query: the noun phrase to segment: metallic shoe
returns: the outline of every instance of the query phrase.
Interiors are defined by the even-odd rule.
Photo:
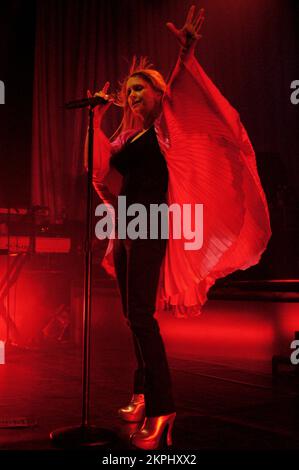
[[[176,414],[175,412],[168,415],[164,415],[156,417],[146,417],[140,430],[136,432],[131,435],[131,444],[135,447],[146,450],[150,450],[157,449],[172,445],[172,430]]]
[[[118,413],[121,418],[125,421],[132,422],[136,422],[143,421],[145,414],[145,405],[144,394],[133,394],[132,398],[128,406],[125,407],[118,410]]]

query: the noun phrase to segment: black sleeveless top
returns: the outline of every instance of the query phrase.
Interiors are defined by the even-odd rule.
[[[155,131],[153,126],[133,142],[129,142],[134,138],[134,134],[122,149],[117,153],[111,156],[110,165],[117,169],[123,176],[123,182],[120,195],[126,195],[126,204],[140,203],[147,207],[150,204],[157,204],[166,203],[166,196],[168,184],[168,169],[163,155],[160,150]]]

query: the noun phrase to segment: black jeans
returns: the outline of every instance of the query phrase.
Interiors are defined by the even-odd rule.
[[[157,321],[154,317],[156,296],[161,265],[165,252],[167,240],[153,240],[149,239],[145,240],[115,239],[114,244],[114,260],[116,273],[122,300],[123,310],[132,333],[137,363],[137,368],[134,375],[134,393],[145,393],[146,416],[151,417],[173,413],[175,409],[172,393],[171,379],[165,349]]]

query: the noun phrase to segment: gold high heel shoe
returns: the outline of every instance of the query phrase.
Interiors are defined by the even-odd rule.
[[[133,394],[132,398],[129,404],[125,407],[119,409],[118,412],[119,416],[124,420],[130,422],[138,422],[143,420],[145,415],[145,404],[144,395],[142,394]]]
[[[176,414],[175,412],[168,415],[164,415],[156,417],[146,417],[140,430],[136,432],[131,435],[131,444],[136,447],[141,449],[150,450],[161,448],[165,445],[170,446],[172,445],[172,430]],[[165,434],[167,430],[166,440],[165,438]]]

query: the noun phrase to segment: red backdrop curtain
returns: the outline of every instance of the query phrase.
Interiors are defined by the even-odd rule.
[[[107,79],[114,89],[128,70],[129,63],[133,55],[147,55],[166,77],[175,63],[178,46],[164,24],[170,20],[181,26],[189,6],[195,2],[178,0],[46,0],[37,3],[37,9],[33,125],[32,200],[33,204],[45,205],[50,208],[52,221],[60,220],[66,212],[68,219],[81,219],[84,213],[83,150],[87,121],[87,110],[66,111],[62,106],[69,100],[85,96],[87,89],[98,90]],[[292,15],[291,3],[278,0],[253,0],[249,2],[242,0],[202,0],[201,4],[206,10],[207,19],[203,31],[204,36],[198,48],[198,56],[205,69],[225,95],[238,110],[257,150],[265,152],[284,152],[289,160],[285,164],[290,168],[295,165],[289,151],[295,142],[295,120],[287,119],[294,110],[290,109],[288,92],[290,82],[296,78],[295,40]],[[106,130],[110,135],[119,122],[118,109],[112,108],[106,121]],[[277,59],[277,54],[290,56],[289,63],[283,63]],[[281,122],[289,122],[288,126],[282,130]]]
[[[186,10],[178,6],[180,2],[110,1],[77,1],[73,0],[62,2],[59,0],[38,2],[37,9],[36,59],[35,66],[33,133],[33,162],[32,193],[33,203],[48,206],[51,211],[52,221],[59,221],[65,212],[70,219],[80,218],[84,212],[83,149],[87,123],[87,110],[66,111],[63,107],[64,103],[72,99],[84,97],[87,89],[99,90],[107,79],[111,82],[112,89],[118,86],[118,81],[127,73],[130,60],[134,54],[148,55],[162,71],[166,72],[174,61],[177,47],[164,26],[169,16],[173,18],[174,12]],[[112,109],[106,122],[106,131],[111,134],[119,122],[119,110]]]

